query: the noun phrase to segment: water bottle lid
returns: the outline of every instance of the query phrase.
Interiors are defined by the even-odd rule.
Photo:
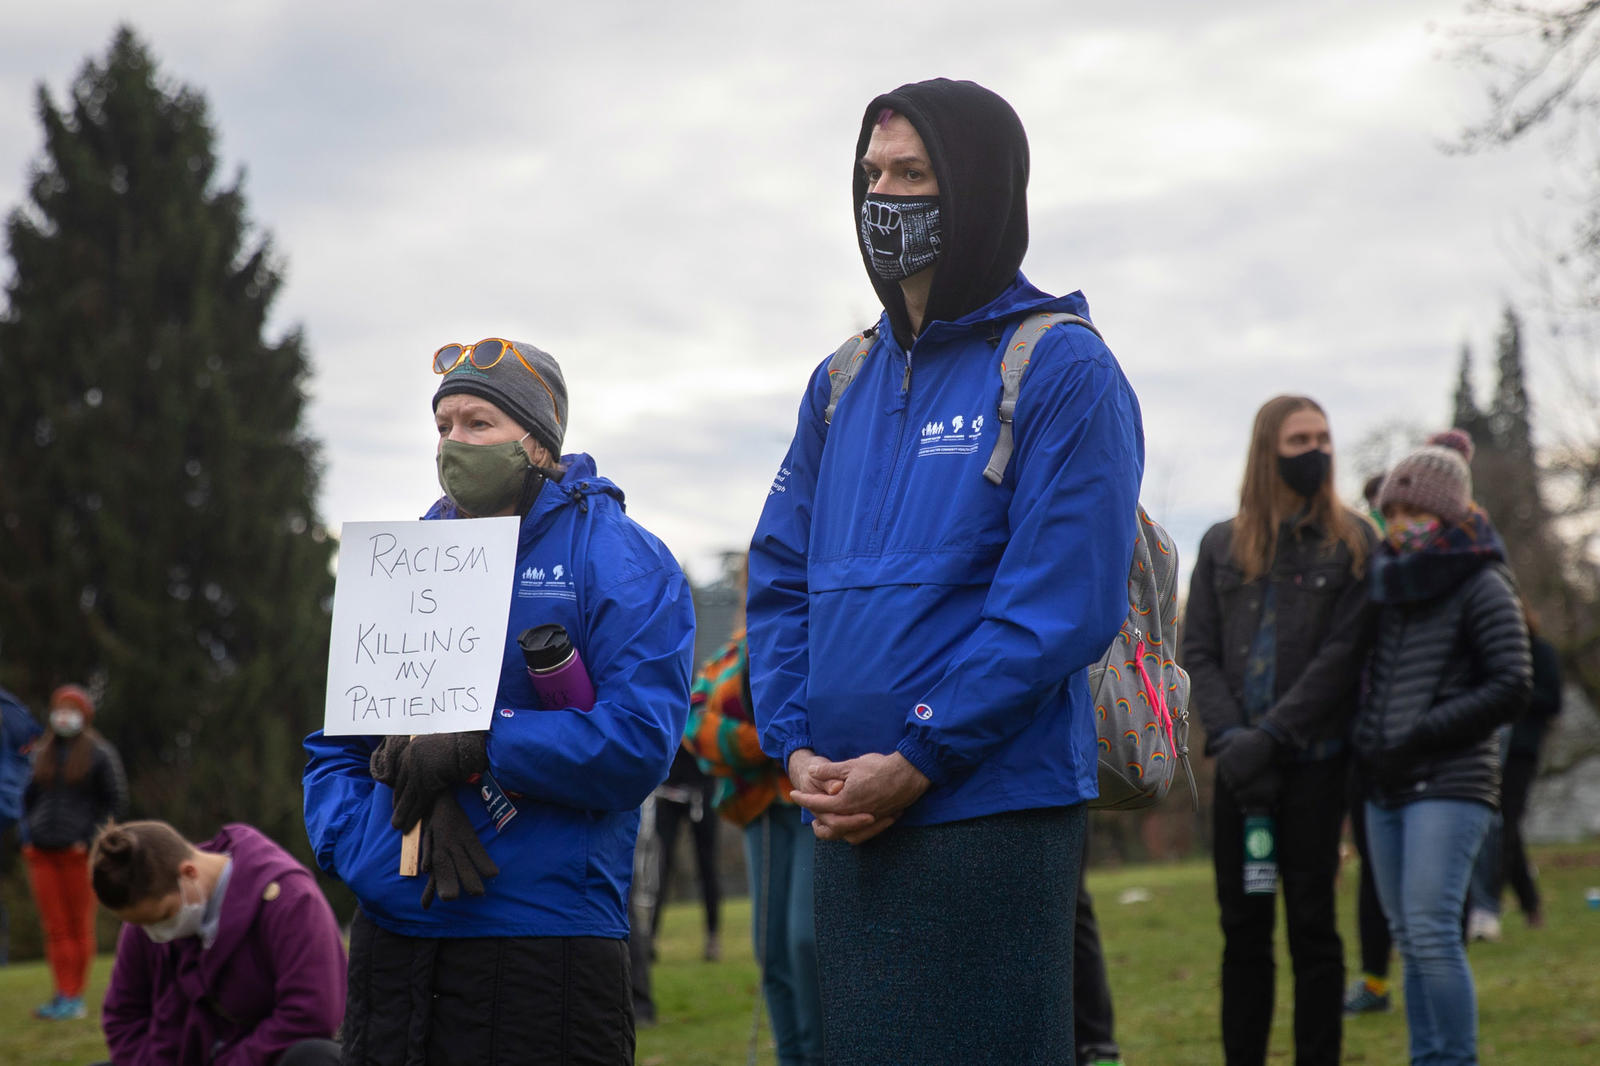
[[[538,671],[549,670],[561,665],[572,653],[572,645],[566,629],[558,623],[547,623],[524,630],[518,638],[517,643],[522,649],[526,665],[530,669]]]

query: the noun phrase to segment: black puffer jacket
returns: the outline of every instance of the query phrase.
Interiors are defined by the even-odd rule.
[[[1371,660],[1368,690],[1357,719],[1354,741],[1372,782],[1370,798],[1386,808],[1425,798],[1464,799],[1498,807],[1500,788],[1500,745],[1495,731],[1524,712],[1531,694],[1532,672],[1528,631],[1508,570],[1493,563],[1476,572],[1448,593],[1422,602],[1383,604]]]
[[[1360,568],[1353,567],[1351,553],[1343,543],[1327,544],[1323,531],[1313,524],[1282,527],[1270,575],[1247,583],[1232,557],[1233,519],[1213,526],[1202,539],[1193,572],[1183,628],[1182,663],[1191,678],[1191,701],[1207,732],[1208,754],[1221,734],[1246,725],[1242,702],[1246,664],[1261,619],[1263,594],[1269,579],[1273,587],[1277,616],[1275,704],[1260,724],[1292,750],[1346,737],[1356,703],[1356,686],[1370,641],[1373,612]],[[1377,539],[1364,519],[1359,524],[1370,552]]]
[[[91,765],[84,779],[75,783],[66,782],[67,744],[58,744],[36,753],[36,759],[54,756],[57,762],[54,780],[47,787],[35,775],[24,792],[25,827],[28,842],[41,850],[62,850],[91,843],[98,829],[110,819],[121,817],[127,808],[128,792],[121,760],[110,743],[96,734],[83,738],[94,745]]]

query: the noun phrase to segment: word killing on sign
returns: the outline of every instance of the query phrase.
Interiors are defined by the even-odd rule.
[[[357,638],[354,661],[359,664],[365,661],[376,665],[379,656],[400,656],[411,657],[423,654],[455,651],[462,654],[472,654],[479,640],[476,625],[463,626],[458,634],[453,627],[396,633],[380,630],[377,623],[357,625]]]

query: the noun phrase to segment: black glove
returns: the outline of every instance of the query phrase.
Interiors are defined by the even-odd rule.
[[[1229,736],[1216,755],[1216,770],[1231,791],[1238,795],[1248,785],[1273,765],[1277,752],[1277,741],[1269,734],[1256,726],[1237,731]]]
[[[1284,785],[1284,778],[1279,766],[1269,765],[1264,771],[1238,788],[1230,788],[1239,807],[1246,812],[1261,811],[1271,811],[1276,805]]]
[[[485,732],[464,732],[416,736],[398,748],[398,755],[393,760],[392,780],[388,782],[394,790],[394,810],[390,823],[402,833],[414,825],[430,810],[435,796],[449,788],[488,768]],[[390,741],[386,740],[373,757],[374,765]]]
[[[369,771],[374,780],[392,787],[397,779],[400,758],[410,741],[409,736],[399,735],[386,736],[372,754],[369,761]]]
[[[429,875],[421,896],[421,907],[428,910],[435,897],[451,902],[459,897],[463,889],[472,897],[486,894],[483,879],[498,876],[499,869],[488,854],[464,811],[451,793],[442,791],[433,799],[430,811],[423,823],[420,845],[420,870]]]

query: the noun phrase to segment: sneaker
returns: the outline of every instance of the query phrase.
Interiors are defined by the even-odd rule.
[[[707,935],[704,946],[703,956],[706,961],[719,961],[721,957],[720,944],[718,934],[712,933]]]
[[[1493,912],[1475,909],[1469,913],[1467,925],[1467,934],[1469,941],[1499,942],[1502,938],[1502,928],[1500,918]]]
[[[1364,979],[1357,979],[1349,988],[1344,999],[1343,1012],[1347,1015],[1355,1015],[1365,1013],[1381,1013],[1390,1011],[1392,1007],[1391,995],[1387,993],[1380,995],[1374,992]]]
[[[67,997],[58,994],[49,1002],[35,1009],[34,1017],[45,1020],[75,1020],[85,1018],[87,1013],[85,1003],[81,997]]]

